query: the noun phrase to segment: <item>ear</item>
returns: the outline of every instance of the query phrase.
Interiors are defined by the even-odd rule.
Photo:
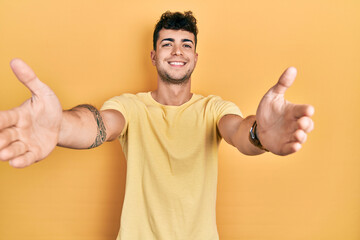
[[[151,60],[153,65],[156,66],[156,52],[157,51],[153,50],[151,52]]]
[[[195,53],[195,67],[196,65],[196,64],[198,60],[198,53]]]

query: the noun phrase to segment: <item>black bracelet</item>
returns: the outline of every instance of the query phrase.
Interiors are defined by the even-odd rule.
[[[261,149],[262,150],[269,152],[269,150],[268,150],[262,146],[262,145],[256,134],[257,124],[256,120],[255,120],[253,125],[252,126],[250,130],[249,139],[250,142],[255,146]]]

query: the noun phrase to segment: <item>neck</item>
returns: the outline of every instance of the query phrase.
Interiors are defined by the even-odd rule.
[[[189,79],[186,83],[182,84],[172,84],[163,82],[162,80],[158,80],[158,87],[155,91],[151,92],[152,97],[159,103],[164,105],[179,106],[185,103],[190,100],[192,96],[191,89],[191,79]]]

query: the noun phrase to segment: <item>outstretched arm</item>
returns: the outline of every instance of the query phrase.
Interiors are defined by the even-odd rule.
[[[76,149],[90,149],[99,146],[106,141],[111,141],[117,138],[120,134],[125,124],[125,120],[123,116],[119,111],[113,110],[98,111],[94,106],[83,104],[69,110],[63,111],[63,115],[59,135],[58,146]]]
[[[314,125],[311,117],[314,113],[314,109],[311,105],[295,104],[291,103],[284,99],[284,95],[287,89],[291,86],[295,79],[297,72],[295,68],[290,67],[282,74],[279,80],[264,96],[260,102],[257,111],[256,116],[250,116],[244,119],[238,116],[232,115],[227,115],[222,118],[219,123],[219,131],[224,139],[245,154],[250,155],[260,154],[266,152],[250,142],[249,137],[250,130],[256,120],[257,123],[256,134],[263,147],[273,153],[279,155],[287,155],[298,151],[306,140],[307,134],[312,131]]]
[[[32,70],[26,63],[19,59],[14,59],[10,64],[13,71],[16,76],[32,93],[32,97],[26,101],[20,106],[10,110],[0,112],[0,161],[8,161],[13,167],[25,167],[43,159],[58,145],[73,148],[86,148],[98,146],[104,141],[113,140],[121,131],[124,124],[123,116],[119,112],[111,110],[107,110],[100,113],[93,107],[86,106],[80,106],[68,111],[62,111],[60,103],[54,92],[46,85],[40,81]]]

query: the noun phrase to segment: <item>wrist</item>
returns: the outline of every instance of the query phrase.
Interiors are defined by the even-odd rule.
[[[257,133],[257,124],[256,120],[255,120],[250,130],[249,135],[249,140],[251,144],[260,149],[268,152],[270,150],[268,150],[265,148],[264,148],[259,139]]]

